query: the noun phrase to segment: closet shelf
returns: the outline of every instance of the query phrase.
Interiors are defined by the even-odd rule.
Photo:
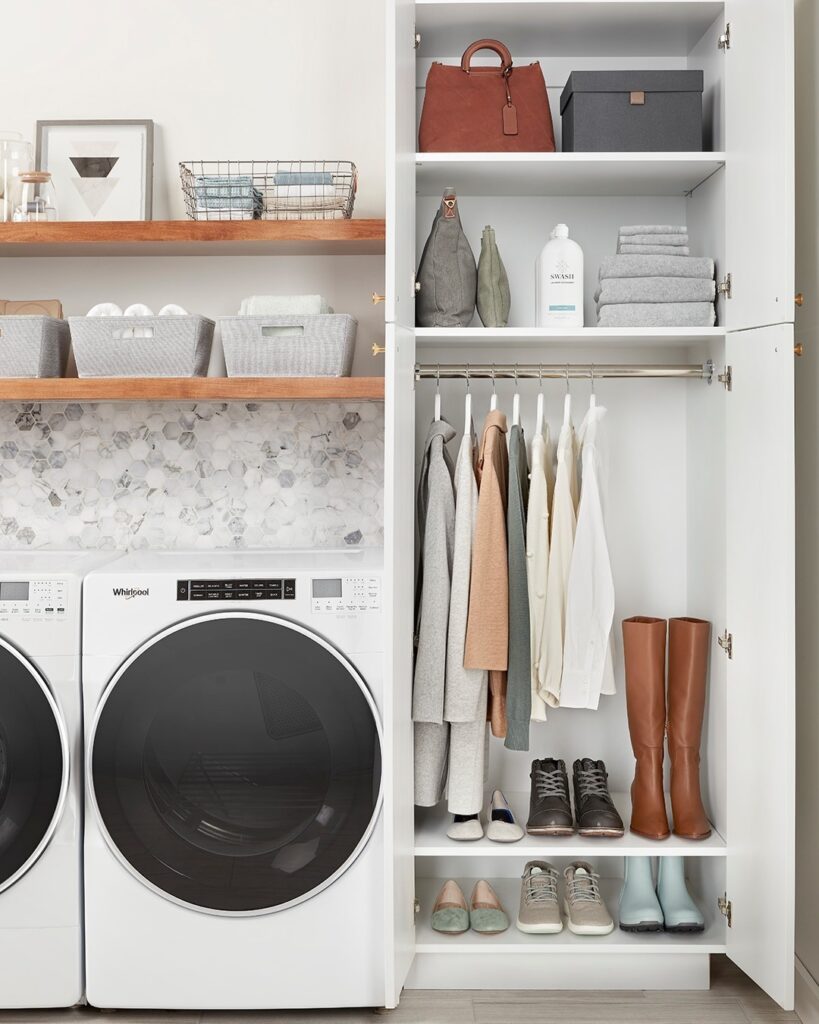
[[[415,328],[416,348],[420,350],[490,347],[500,346],[527,349],[549,349],[568,345],[577,346],[579,342],[594,348],[681,348],[724,339],[724,328],[601,328],[591,327],[570,329],[513,327],[497,328],[470,327],[466,328]],[[504,349],[498,348],[498,356]]]
[[[439,196],[447,187],[455,187],[459,195],[498,196],[685,196],[724,166],[726,157],[722,152],[636,153],[436,153],[416,154],[416,190],[418,194]]]
[[[384,401],[384,381],[383,377],[257,378],[70,378],[48,379],[0,379],[0,402],[60,402],[83,401],[87,402],[188,401],[198,402],[213,401]]]
[[[191,221],[58,222],[47,224],[0,223],[0,256],[178,256],[237,255],[382,255],[385,251],[385,221],[381,219],[352,219],[302,221]]]
[[[724,953],[726,949],[725,922],[710,901],[695,891],[691,893],[706,918],[705,931],[699,934],[647,933],[631,933],[620,931],[616,915],[622,879],[601,878],[601,893],[615,922],[615,930],[606,936],[578,936],[570,932],[564,922],[564,931],[555,935],[530,935],[518,931],[515,925],[520,896],[520,878],[489,879],[510,919],[511,925],[507,931],[495,936],[483,936],[471,931],[458,936],[441,935],[432,929],[430,919],[433,906],[443,878],[417,878],[415,892],[422,908],[416,919],[416,953],[467,954],[598,953],[648,954],[689,953],[693,954]],[[475,879],[458,878],[467,899]]]
[[[700,857],[726,856],[726,842],[715,830],[707,840],[693,841],[673,836],[662,842],[645,839],[627,831],[623,838],[541,837],[527,835],[519,842],[506,844],[493,842],[485,838],[468,843],[449,839],[446,834],[451,819],[443,801],[437,808],[416,809],[415,857],[470,857],[515,858],[522,862],[528,859],[552,856],[561,857],[582,857],[643,855],[658,856],[680,855]],[[505,792],[517,820],[524,826],[528,816],[529,792]],[[624,822],[628,825],[631,815],[630,795],[614,792],[612,797]]]

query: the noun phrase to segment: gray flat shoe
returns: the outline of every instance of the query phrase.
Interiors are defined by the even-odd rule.
[[[443,885],[436,899],[431,917],[432,928],[440,933],[453,935],[465,933],[470,928],[470,916],[465,897],[458,883],[453,880],[448,880]]]

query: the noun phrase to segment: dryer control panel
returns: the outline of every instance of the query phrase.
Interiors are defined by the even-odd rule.
[[[366,611],[379,609],[381,604],[381,584],[379,578],[373,577],[354,576],[343,578],[313,578],[311,582],[312,611],[333,613]]]
[[[36,579],[0,580],[0,618],[1,622],[64,620],[67,614],[67,581],[59,579]]]
[[[292,578],[264,579],[181,580],[177,581],[177,601],[223,601],[227,600],[244,601],[295,600],[296,596],[296,580]]]

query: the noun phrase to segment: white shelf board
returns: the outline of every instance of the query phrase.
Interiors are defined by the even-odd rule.
[[[439,195],[447,188],[454,187],[459,195],[500,196],[684,196],[725,166],[725,154],[720,152],[645,153],[416,153],[416,190],[419,195]]]
[[[707,840],[688,840],[673,835],[664,841],[655,841],[637,836],[627,830],[631,815],[631,800],[628,794],[612,793],[612,797],[627,828],[626,834],[621,838],[554,837],[525,835],[518,843],[495,843],[485,837],[476,841],[458,841],[447,838],[446,832],[451,820],[443,801],[436,808],[416,809],[415,857],[493,857],[516,858],[522,861],[550,856],[589,858],[608,856],[648,855],[655,856],[683,855],[688,856],[725,856],[727,852],[725,840],[715,830]],[[507,791],[506,795],[517,821],[525,827],[529,806],[529,793]]]
[[[708,0],[532,0],[416,0],[416,30],[421,36],[419,57],[460,57],[468,40],[488,37],[503,39],[514,55],[524,53],[542,56],[629,57],[686,56],[716,18],[724,15],[724,3]]]
[[[501,328],[470,327],[466,328],[415,328],[416,350],[425,351],[440,348],[454,349],[460,346],[467,348],[497,348],[499,359],[505,348],[544,349],[583,344],[593,347],[666,349],[692,346],[724,339],[725,331],[721,328],[580,328],[569,329],[512,327]]]
[[[489,879],[510,919],[510,927],[506,932],[493,936],[483,936],[471,930],[456,936],[443,935],[433,930],[431,924],[431,912],[442,882],[442,878],[417,878],[416,895],[420,902],[421,910],[416,921],[416,953],[457,954],[549,954],[570,953],[593,954],[692,954],[725,953],[725,921],[709,901],[691,893],[706,919],[705,931],[701,933],[632,933],[619,930],[617,912],[621,879],[601,878],[601,893],[615,923],[615,930],[606,936],[579,936],[570,932],[564,923],[563,932],[553,935],[533,935],[520,932],[515,925],[520,895],[520,879]],[[458,879],[468,902],[475,879]],[[559,884],[559,893],[562,901],[563,880]]]

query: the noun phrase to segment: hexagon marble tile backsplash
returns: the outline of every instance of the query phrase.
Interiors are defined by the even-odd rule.
[[[52,547],[121,550],[143,548],[265,548],[379,546],[383,543],[383,406],[379,403],[345,404],[325,403],[203,404],[133,403],[93,404],[0,405],[0,550]]]

